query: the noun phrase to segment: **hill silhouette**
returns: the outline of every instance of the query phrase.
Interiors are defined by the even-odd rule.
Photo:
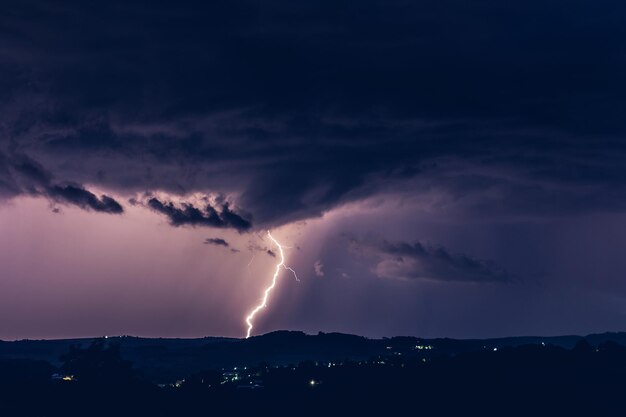
[[[309,361],[363,360],[379,355],[399,354],[408,357],[417,355],[430,357],[529,345],[551,345],[570,349],[583,339],[595,346],[611,341],[626,346],[626,332],[606,333],[583,336],[529,337],[519,337],[484,339],[466,339],[403,337],[372,339],[350,334],[320,332],[316,336],[297,331],[276,331],[247,339],[213,337],[190,339],[144,338],[130,336],[108,337],[106,341],[118,345],[121,355],[132,363],[146,378],[155,383],[171,383],[201,369],[216,369],[249,366],[265,363],[272,365],[286,365]],[[57,367],[61,365],[61,356],[67,353],[71,346],[87,347],[99,338],[80,339],[0,341],[0,359],[25,359],[45,361]],[[416,349],[420,345],[425,349]]]
[[[281,331],[245,339],[150,339],[118,337],[56,341],[24,341],[0,343],[0,416],[142,416],[205,415],[339,416],[352,415],[367,416],[415,414],[445,416],[471,415],[496,416],[612,415],[621,410],[623,393],[626,388],[626,351],[624,333],[610,333],[586,336],[501,338],[481,340],[429,339],[406,337],[375,339],[337,333],[306,334],[301,332]],[[54,362],[41,359],[54,356]]]

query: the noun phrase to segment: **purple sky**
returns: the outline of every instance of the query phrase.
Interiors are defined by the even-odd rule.
[[[626,216],[618,215],[574,219],[570,221],[516,225],[503,234],[501,225],[456,221],[435,211],[385,199],[384,203],[363,202],[337,208],[320,218],[291,223],[275,229],[276,237],[286,246],[287,263],[299,273],[299,284],[285,271],[279,277],[279,287],[271,296],[269,309],[259,315],[255,333],[287,328],[309,331],[343,331],[381,337],[404,334],[431,336],[480,337],[519,334],[581,333],[618,329],[626,311],[624,300],[625,288],[618,271],[624,267],[618,248],[626,244]],[[250,246],[266,247],[270,242],[259,234],[170,226],[161,217],[140,207],[129,207],[121,217],[94,213],[64,206],[61,213],[53,213],[45,199],[20,196],[2,207],[0,221],[2,229],[0,260],[3,266],[2,297],[3,339],[72,337],[108,334],[183,337],[210,335],[242,336],[245,332],[243,317],[259,300],[263,288],[268,284],[276,261],[262,250],[249,250]],[[357,235],[364,242],[384,237],[396,241],[405,241],[418,231],[422,241],[454,248],[455,252],[497,259],[521,276],[508,282],[462,282],[472,278],[461,274],[449,278],[401,276],[405,271],[384,270],[386,255],[350,247]],[[224,238],[230,246],[202,244],[208,236]],[[393,205],[399,218],[383,221]],[[313,265],[318,261],[322,264],[320,277]],[[516,244],[510,245],[510,234],[517,234]]]
[[[626,315],[626,164],[626,81],[625,6],[611,2],[526,1],[503,4],[487,1],[467,2],[323,1],[315,6],[287,1],[207,3],[97,1],[89,6],[79,1],[60,2],[10,0],[0,26],[0,339],[75,337],[124,334],[168,337],[245,336],[245,316],[259,301],[277,263],[267,229],[284,245],[288,265],[298,272],[300,283],[284,270],[265,310],[256,317],[254,334],[280,329],[350,332],[368,336],[487,337],[531,334],[550,335],[624,330]]]

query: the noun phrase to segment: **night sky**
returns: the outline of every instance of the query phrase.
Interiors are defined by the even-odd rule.
[[[367,336],[480,337],[626,331],[626,3],[612,0],[418,0],[110,1],[7,0],[0,15],[0,339],[78,337],[125,334],[162,337],[245,336],[245,315],[258,303],[278,261],[277,249],[267,237],[267,229],[284,245],[288,265],[298,272],[299,282],[282,270],[268,308],[257,316],[255,334],[281,329],[349,332]]]

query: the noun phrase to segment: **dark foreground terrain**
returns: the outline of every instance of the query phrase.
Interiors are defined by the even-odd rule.
[[[626,405],[626,350],[624,333],[578,337],[471,340],[400,338],[372,340],[350,335],[332,334],[307,335],[297,332],[277,332],[246,340],[217,338],[189,340],[142,339],[130,337],[65,341],[25,341],[0,343],[0,416],[177,416],[208,415],[263,416],[452,415],[551,415],[621,415]]]

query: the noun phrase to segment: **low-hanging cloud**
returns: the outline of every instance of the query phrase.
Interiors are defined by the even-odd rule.
[[[182,203],[177,205],[172,202],[162,201],[155,197],[151,197],[147,202],[148,207],[157,212],[167,216],[171,225],[176,227],[185,225],[221,228],[233,228],[241,232],[248,230],[252,227],[251,221],[245,219],[238,214],[231,210],[228,203],[222,203],[219,213],[210,203],[206,203],[204,207],[199,208],[190,203]]]
[[[206,238],[204,242],[206,244],[214,245],[219,246],[229,247],[230,246],[228,242],[226,240],[219,238]]]
[[[13,192],[12,196],[23,194],[44,196],[57,203],[63,203],[73,205],[88,210],[113,214],[121,214],[125,210],[114,198],[104,194],[99,197],[80,184],[72,183],[55,183],[52,174],[36,161],[24,155],[14,155],[10,158],[9,169],[5,171],[4,179],[0,182],[11,184],[9,187]]]
[[[442,246],[429,246],[421,243],[391,242],[384,240],[359,240],[351,237],[350,244],[353,251],[359,253],[365,253],[376,258],[372,270],[375,275],[381,278],[412,280],[417,279],[451,282],[496,283],[504,283],[516,281],[517,279],[492,261],[477,259],[464,254],[454,254]]]

